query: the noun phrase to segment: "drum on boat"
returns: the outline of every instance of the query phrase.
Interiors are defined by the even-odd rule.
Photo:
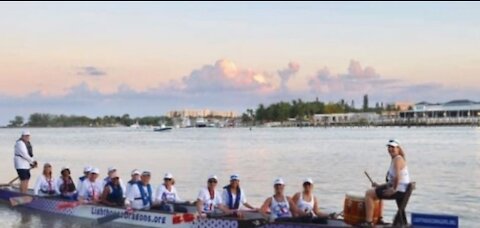
[[[357,225],[365,221],[366,212],[365,203],[365,196],[363,195],[352,193],[347,193],[345,198],[344,205],[344,219],[345,223],[352,225]],[[375,225],[381,216],[381,208],[380,201],[376,201],[374,205],[373,221],[372,221]]]

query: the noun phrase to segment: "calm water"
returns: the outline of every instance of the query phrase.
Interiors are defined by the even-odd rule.
[[[445,213],[459,215],[461,227],[474,227],[478,221],[477,216],[480,208],[480,128],[458,127],[443,128],[296,128],[274,129],[267,128],[241,129],[176,129],[170,132],[157,132],[124,128],[97,129],[85,128],[61,129],[31,129],[35,158],[41,162],[52,162],[56,174],[64,164],[70,167],[74,177],[80,176],[83,166],[89,164],[100,168],[105,174],[108,166],[116,166],[124,180],[128,180],[129,172],[135,168],[153,171],[152,181],[155,186],[161,183],[163,174],[168,171],[174,174],[178,191],[182,198],[194,200],[200,188],[204,186],[208,175],[214,173],[220,177],[219,188],[228,182],[229,174],[238,173],[241,177],[241,184],[247,194],[248,201],[258,208],[264,199],[273,193],[272,182],[275,177],[282,176],[286,182],[286,192],[291,195],[300,190],[302,179],[312,177],[315,182],[315,194],[319,199],[321,208],[330,212],[341,212],[346,191],[362,193],[371,185],[362,172],[366,169],[375,181],[383,181],[390,159],[384,144],[390,138],[398,138],[403,145],[412,179],[417,182],[417,187],[407,208],[407,212]],[[92,227],[91,221],[68,219],[20,209],[13,210],[3,204],[0,208],[0,220],[3,225],[17,227]],[[0,129],[0,181],[7,182],[16,176],[12,160],[14,143],[19,133],[20,129]],[[396,207],[393,202],[388,202],[385,207],[386,220],[391,220]],[[37,169],[32,172],[34,182],[41,170]]]

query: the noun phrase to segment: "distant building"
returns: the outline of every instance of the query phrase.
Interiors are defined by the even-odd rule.
[[[370,123],[377,121],[379,119],[379,115],[377,113],[371,112],[364,112],[360,113],[346,113],[324,114],[315,114],[313,117],[315,124],[333,124],[340,123],[338,124],[351,123],[359,123],[363,122]]]
[[[191,109],[185,109],[183,110],[177,110],[171,111],[167,113],[167,116],[171,118],[207,118],[211,117],[220,118],[236,118],[237,116],[236,112],[230,111],[217,111],[206,109],[199,110]]]
[[[463,99],[465,100],[454,100],[444,103],[435,103],[421,102],[414,105],[412,110],[402,111],[398,114],[400,118],[462,118],[468,118],[473,117],[477,118],[480,117],[480,102],[476,102],[469,100]]]

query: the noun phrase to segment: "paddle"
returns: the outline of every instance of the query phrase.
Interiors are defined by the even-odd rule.
[[[9,200],[12,207],[14,207],[20,205],[28,204],[28,203],[32,202],[33,198],[32,196],[19,196],[17,197],[10,197]]]
[[[15,181],[19,179],[19,176],[16,177],[9,182],[8,182],[6,186],[11,186]],[[30,170],[37,167],[38,166],[37,163],[32,167],[27,170]]]
[[[368,178],[372,185],[373,187],[374,182],[366,171],[364,171],[364,173],[367,177]]]
[[[104,224],[110,222],[114,220],[122,217],[124,215],[120,213],[114,213],[103,217],[101,217],[97,219],[97,223],[101,225],[102,224]]]

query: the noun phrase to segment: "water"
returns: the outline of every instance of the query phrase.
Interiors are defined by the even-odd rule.
[[[275,177],[282,176],[286,182],[286,193],[291,195],[300,190],[302,180],[306,177],[312,177],[315,182],[315,192],[321,208],[329,212],[341,212],[346,191],[362,193],[371,185],[362,172],[368,171],[371,177],[378,182],[383,181],[390,161],[385,145],[389,138],[399,138],[405,151],[412,180],[418,182],[406,212],[443,213],[459,215],[461,226],[468,227],[476,226],[480,203],[480,128],[460,127],[439,128],[261,128],[213,129],[175,129],[170,132],[157,132],[124,128],[53,128],[31,129],[35,156],[40,163],[51,162],[55,173],[59,173],[60,167],[68,164],[74,177],[79,176],[86,164],[97,166],[104,174],[110,165],[118,168],[123,179],[128,180],[130,171],[135,168],[151,171],[153,185],[161,184],[164,172],[172,172],[175,177],[177,189],[183,199],[194,200],[200,188],[206,186],[207,175],[214,173],[219,176],[219,188],[228,183],[229,174],[238,173],[249,202],[257,207],[273,192],[272,183]],[[0,208],[0,220],[5,226],[24,227],[92,227],[91,221],[79,220],[57,216],[52,216],[19,209],[13,210],[3,204]],[[0,129],[0,152],[1,182],[7,182],[16,176],[12,161],[13,145],[19,134],[20,129]],[[384,213],[387,221],[392,219],[397,206],[392,202],[386,202]],[[42,170],[37,169],[32,171],[33,183]]]

